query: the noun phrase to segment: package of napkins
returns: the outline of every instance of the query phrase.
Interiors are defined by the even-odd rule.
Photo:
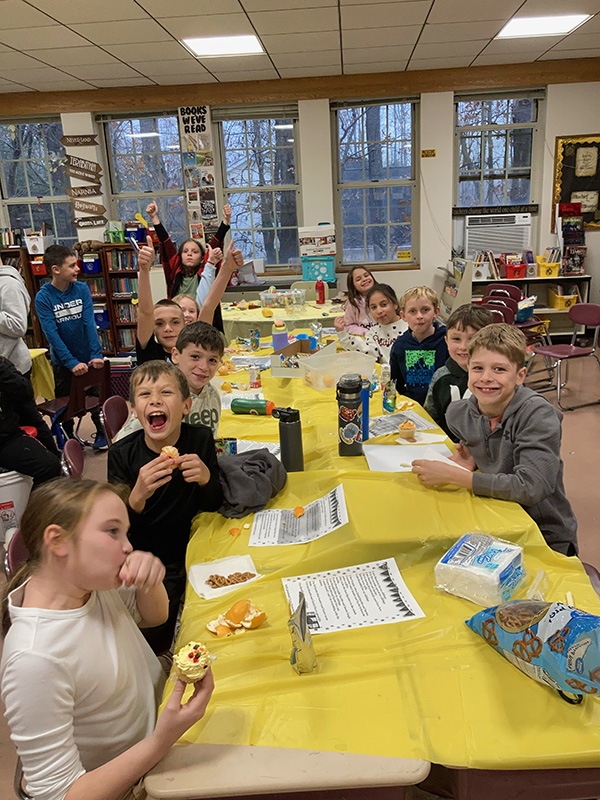
[[[522,562],[523,547],[494,537],[482,531],[468,531],[446,553],[435,566],[436,587],[469,600],[482,606],[496,605],[508,601],[525,577],[525,571]]]

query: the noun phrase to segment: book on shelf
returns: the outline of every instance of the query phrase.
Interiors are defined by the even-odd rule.
[[[131,347],[135,347],[135,331],[132,329],[123,328],[118,331],[119,342],[119,346],[127,348]]]
[[[560,248],[556,247],[546,247],[543,259],[546,263],[555,263],[560,262],[561,258],[561,252]]]
[[[565,275],[572,274],[583,274],[585,270],[585,263],[587,251],[587,247],[584,245],[567,245],[565,248],[565,256],[563,262],[563,271]]]
[[[111,281],[112,292],[114,297],[127,297],[138,292],[138,278],[112,278]]]

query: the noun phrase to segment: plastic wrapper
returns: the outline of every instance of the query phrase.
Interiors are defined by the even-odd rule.
[[[297,673],[300,674],[313,672],[316,666],[316,660],[312,638],[307,622],[306,606],[304,593],[300,591],[298,606],[292,614],[288,622],[288,628],[290,632],[293,646],[290,658],[290,662]]]
[[[510,662],[531,678],[562,692],[579,695],[598,695],[600,691],[600,618],[562,603],[552,603],[535,600],[516,600],[508,603],[485,609],[466,621],[467,625]]]
[[[522,561],[523,548],[480,531],[471,531],[465,533],[440,560],[435,567],[436,588],[467,599],[483,607],[508,601],[526,576]]]

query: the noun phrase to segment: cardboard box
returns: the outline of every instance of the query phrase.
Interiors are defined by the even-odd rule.
[[[335,354],[337,346],[336,342],[332,342],[318,351],[310,349],[310,343],[308,339],[296,340],[280,350],[271,355],[271,375],[275,377],[294,378],[302,378],[303,374],[300,368],[283,367],[281,363],[281,355],[287,357],[298,354],[313,355],[317,353],[325,355]]]
[[[300,256],[309,256],[307,257],[334,255],[336,254],[336,247],[335,226],[330,224],[305,227],[298,228]]]

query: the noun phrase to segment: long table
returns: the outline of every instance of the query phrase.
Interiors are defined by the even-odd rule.
[[[328,302],[321,306],[317,305],[314,301],[310,301],[305,304],[293,309],[273,308],[273,318],[264,318],[261,308],[243,310],[226,303],[222,304],[222,313],[225,336],[228,343],[239,337],[248,338],[252,329],[258,329],[261,337],[266,337],[271,334],[273,319],[280,319],[286,322],[289,330],[309,327],[313,322],[319,322],[325,327],[333,327],[335,317],[344,314],[343,304]]]
[[[294,509],[343,484],[350,523],[310,544],[248,548],[249,530],[242,527],[253,519],[229,520],[215,514],[201,514],[195,519],[186,565],[249,552],[263,578],[220,599],[202,601],[188,585],[177,647],[192,639],[205,641],[218,658],[213,668],[217,687],[206,716],[145,780],[152,798],[185,798],[242,794],[244,771],[227,758],[217,780],[205,784],[207,752],[233,755],[242,747],[264,755],[270,747],[297,751],[297,767],[281,778],[278,757],[264,756],[279,778],[254,781],[248,793],[306,789],[303,767],[306,752],[368,756],[396,767],[372,765],[353,786],[389,786],[390,768],[396,787],[422,780],[430,763],[468,769],[464,774],[504,770],[541,770],[575,768],[600,786],[600,721],[600,702],[588,696],[580,706],[567,705],[555,692],[527,678],[466,627],[465,621],[479,609],[468,601],[434,590],[434,564],[464,531],[482,529],[524,546],[529,583],[540,568],[548,574],[548,600],[564,600],[570,590],[578,607],[600,615],[600,603],[578,559],[569,559],[549,549],[531,518],[515,503],[475,497],[460,488],[427,489],[412,474],[370,472],[364,458],[338,457],[334,390],[316,392],[295,379],[276,379],[262,374],[265,398],[301,409],[306,471],[289,475],[286,487],[267,507]],[[291,643],[286,624],[290,613],[280,578],[352,565],[394,556],[406,583],[427,616],[421,619],[313,636],[318,665],[314,674],[298,676],[289,665]],[[205,624],[244,596],[266,611],[269,619],[260,629],[219,641],[206,632]],[[278,422],[266,417],[238,417],[224,411],[219,434],[263,441],[278,441]],[[381,392],[371,400],[371,415],[381,414]],[[334,782],[323,781],[321,789],[341,788]],[[394,443],[394,436],[377,439],[377,443]],[[239,536],[229,534],[234,525],[242,530]]]

